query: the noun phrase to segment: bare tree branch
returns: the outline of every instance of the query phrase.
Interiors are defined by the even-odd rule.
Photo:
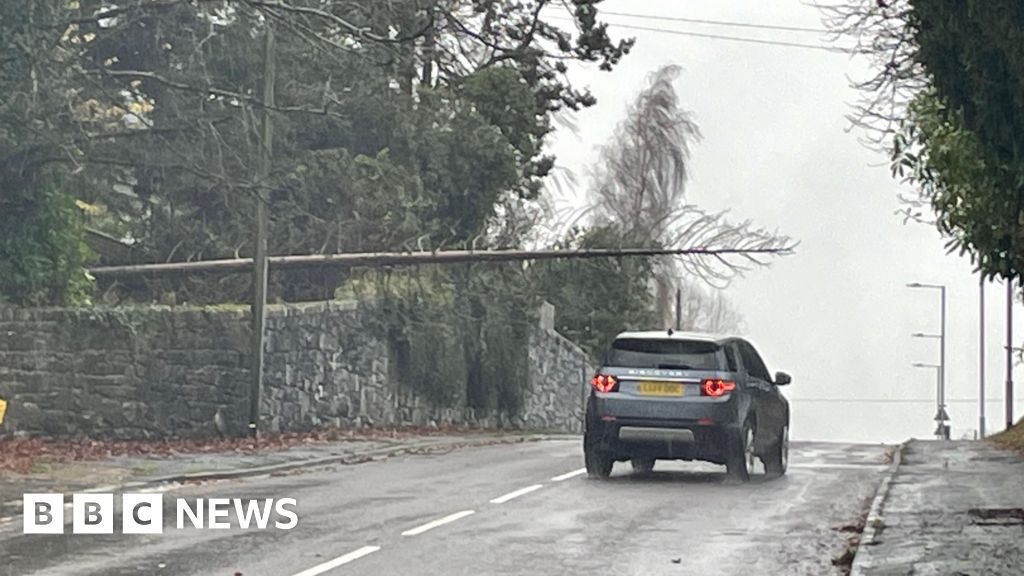
[[[887,152],[891,151],[891,140],[897,131],[911,101],[927,84],[926,72],[916,61],[915,31],[908,18],[911,11],[910,0],[843,0],[835,4],[813,4],[823,13],[823,22],[832,35],[832,42],[853,40],[853,52],[867,59],[871,72],[867,78],[850,80],[851,86],[858,90],[860,96],[848,118],[854,127],[863,131],[862,142],[869,147]]]
[[[723,289],[736,276],[768,263],[766,256],[791,253],[797,244],[787,237],[756,228],[748,221],[737,223],[728,222],[727,213],[708,213],[689,203],[686,197],[691,144],[699,139],[700,132],[688,113],[680,107],[674,84],[679,72],[678,67],[668,66],[654,73],[607,146],[602,149],[599,166],[593,175],[592,201],[596,223],[612,223],[620,228],[623,245],[654,245],[681,249],[699,247],[713,250],[704,256],[683,259],[667,257],[655,258],[655,293],[657,313],[661,321],[670,323],[674,301],[673,287],[696,279]]]
[[[433,25],[430,21],[418,31],[406,36],[392,38],[384,37],[374,33],[367,27],[358,26],[331,12],[306,6],[298,6],[279,1],[253,0],[240,0],[251,6],[266,10],[279,10],[312,16],[325,20],[337,25],[355,36],[384,44],[402,44],[407,43],[420,37]]]

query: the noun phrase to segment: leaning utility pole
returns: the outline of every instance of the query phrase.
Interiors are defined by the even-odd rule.
[[[267,297],[267,233],[268,225],[267,204],[269,196],[267,192],[271,161],[273,138],[273,126],[270,109],[274,104],[274,92],[276,71],[274,54],[275,46],[272,24],[267,20],[266,27],[264,62],[262,131],[258,170],[259,184],[256,188],[257,209],[256,214],[256,238],[253,262],[254,266],[254,298],[251,309],[251,377],[249,431],[254,438],[258,437],[264,357],[264,338],[265,308]]]
[[[791,247],[750,249],[742,248],[691,247],[663,249],[641,248],[564,250],[558,249],[532,250],[451,250],[432,252],[381,252],[268,256],[267,261],[271,269],[280,272],[299,269],[364,268],[488,262],[510,262],[666,256],[688,256],[692,258],[714,258],[719,261],[724,257],[741,255],[753,257],[760,255],[790,255],[792,251]],[[234,258],[230,259],[94,267],[87,270],[96,278],[109,281],[120,278],[184,276],[203,274],[226,274],[249,273],[253,268],[253,258]]]

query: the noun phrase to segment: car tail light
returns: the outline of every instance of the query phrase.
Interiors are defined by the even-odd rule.
[[[594,376],[591,383],[595,390],[603,393],[612,392],[618,389],[618,381],[614,376],[598,374]]]
[[[725,381],[721,379],[707,379],[702,382],[701,389],[702,396],[720,397],[735,389],[735,383],[730,381]]]

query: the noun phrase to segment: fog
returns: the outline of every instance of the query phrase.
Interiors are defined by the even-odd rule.
[[[564,203],[582,204],[588,167],[650,72],[669,63],[684,68],[676,85],[684,106],[692,111],[705,137],[693,150],[690,201],[707,209],[729,210],[736,219],[749,219],[801,241],[795,254],[735,281],[725,292],[745,318],[744,333],[759,347],[771,370],[786,370],[795,380],[786,391],[792,406],[794,439],[889,441],[930,437],[935,427],[935,370],[911,367],[912,362],[939,363],[938,340],[910,338],[911,332],[939,332],[939,291],[907,289],[909,281],[947,285],[947,396],[953,436],[973,435],[978,427],[979,344],[978,280],[966,258],[946,254],[943,240],[931,226],[904,222],[897,213],[900,185],[890,177],[885,156],[864,147],[846,117],[856,96],[848,77],[863,77],[865,64],[846,55],[808,49],[761,45],[614,28],[617,37],[636,36],[636,48],[611,73],[580,66],[571,69],[572,81],[590,86],[599,103],[579,115],[577,131],[559,130],[551,141],[559,164],[578,176],[576,192],[562,191]],[[820,28],[818,11],[796,0],[766,0],[757,3],[702,0],[671,2],[610,0],[600,6],[606,11]],[[987,288],[986,355],[989,432],[1004,428],[1003,388],[1005,377],[1005,287],[995,283]],[[607,16],[608,21],[633,25],[815,44],[825,43],[817,34],[732,28]],[[1024,322],[1017,322],[1016,334],[1024,337]],[[1014,415],[1019,418],[1024,402],[1017,401]]]

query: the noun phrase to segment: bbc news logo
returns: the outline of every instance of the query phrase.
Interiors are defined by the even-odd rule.
[[[175,498],[175,528],[179,530],[188,527],[198,529],[269,529],[291,530],[297,526],[296,500],[291,498],[274,499],[200,498],[195,499]],[[127,493],[120,496],[121,507],[119,520],[114,494],[106,493],[73,494],[70,510],[71,518],[71,534],[113,534],[118,520],[123,534],[160,534],[164,532],[164,503],[162,494],[140,493]],[[63,493],[36,493],[23,495],[23,533],[28,534],[63,534],[65,530],[65,505]]]

